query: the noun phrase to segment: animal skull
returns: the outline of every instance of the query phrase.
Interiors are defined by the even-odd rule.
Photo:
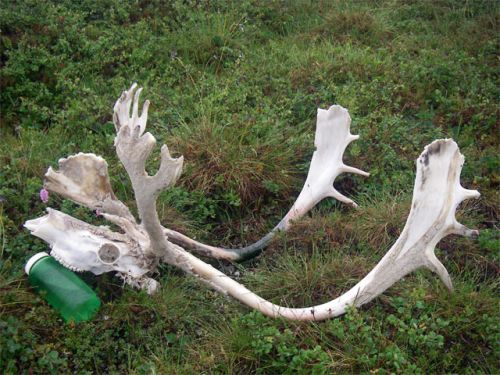
[[[141,277],[149,271],[148,263],[141,250],[141,245],[126,235],[113,232],[105,227],[97,227],[81,221],[54,209],[48,208],[48,215],[26,222],[25,226],[36,236],[48,242],[52,249],[50,254],[66,267],[79,272],[89,271],[97,275],[113,271],[125,273],[133,277]]]

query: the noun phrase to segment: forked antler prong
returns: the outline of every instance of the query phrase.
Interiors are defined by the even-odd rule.
[[[451,280],[445,268],[434,254],[435,245],[446,235],[459,231],[468,234],[473,234],[459,226],[455,217],[455,212],[459,204],[465,199],[479,196],[478,192],[465,190],[460,184],[460,173],[464,160],[455,142],[449,139],[436,141],[426,147],[417,161],[417,170],[411,211],[400,237],[388,252],[371,272],[349,291],[330,302],[317,306],[297,309],[281,307],[261,298],[210,265],[188,253],[179,246],[156,244],[158,249],[169,255],[164,257],[165,261],[195,275],[211,286],[270,316],[278,316],[295,320],[321,320],[343,314],[348,306],[360,306],[370,301],[406,275],[421,267],[426,267],[437,273],[448,288],[452,288]],[[316,138],[317,149],[313,156],[305,186],[291,211],[292,215],[305,209],[333,192],[333,179],[345,168],[342,162],[342,155],[349,142],[356,138],[348,132],[348,127],[343,127],[346,142],[334,150],[322,147],[325,141],[321,136]],[[347,111],[340,107],[333,107],[327,111],[318,113],[318,128],[324,131],[325,119],[349,119]],[[322,167],[328,159],[337,161],[336,167],[326,171]],[[152,242],[156,241],[156,233],[152,235],[148,226],[144,226]],[[156,212],[148,212],[157,220]],[[284,227],[290,223],[282,221]]]
[[[146,125],[149,104],[148,100],[144,104],[142,113],[140,117],[138,111],[141,89],[136,90],[137,85],[134,83],[129,90],[124,92],[115,104],[113,118],[117,132],[115,139],[115,146],[118,157],[124,166],[131,180],[142,225],[150,237],[151,243],[151,251],[157,256],[167,256],[166,250],[170,246],[163,233],[163,229],[159,221],[156,209],[156,199],[160,192],[174,183],[180,175],[182,169],[183,157],[175,159],[171,157],[168,148],[164,145],[161,150],[161,160],[158,172],[153,176],[149,176],[145,169],[146,161],[154,148],[157,140],[149,133],[144,133]],[[132,105],[132,114],[130,117],[130,109]]]
[[[465,199],[480,197],[478,191],[469,191],[466,195],[459,182],[460,174],[464,159],[453,139],[438,140],[427,146],[417,161],[417,173],[411,210],[404,229],[396,242],[372,271],[350,290],[334,300],[321,305],[304,308],[292,308],[282,307],[265,300],[214,268],[191,255],[189,259],[193,272],[208,283],[226,292],[235,298],[266,315],[273,317],[282,317],[294,320],[322,320],[342,315],[350,305],[358,307],[375,298],[400,279],[418,268],[425,267],[436,273],[448,289],[452,290],[452,282],[447,270],[434,254],[435,245],[445,236],[454,232],[457,225],[455,217],[456,208]],[[477,235],[477,231],[467,229],[459,233],[471,236]]]

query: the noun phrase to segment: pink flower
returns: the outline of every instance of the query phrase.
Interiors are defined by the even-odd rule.
[[[40,198],[43,203],[47,203],[49,199],[49,191],[44,188],[42,188],[39,193]]]

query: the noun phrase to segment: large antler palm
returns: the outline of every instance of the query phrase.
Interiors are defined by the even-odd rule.
[[[156,199],[160,191],[174,183],[181,171],[182,158],[172,159],[165,145],[161,150],[161,165],[155,176],[149,176],[145,169],[145,162],[157,142],[150,133],[144,133],[149,102],[145,102],[141,117],[138,113],[139,93],[135,84],[115,103],[114,120],[117,132],[115,143],[117,153],[131,179],[141,223],[137,223],[124,204],[116,199],[111,190],[105,161],[92,154],[80,154],[61,160],[59,173],[49,168],[45,187],[92,209],[101,209],[105,218],[121,227],[124,233],[116,233],[104,227],[95,227],[50,208],[47,216],[26,222],[26,226],[35,235],[47,241],[52,246],[52,254],[65,265],[82,270],[90,270],[97,274],[114,270],[132,285],[154,291],[158,284],[147,276],[159,261],[181,268],[218,290],[231,296],[269,316],[279,316],[296,320],[320,320],[344,314],[347,306],[361,306],[382,293],[394,283],[417,268],[426,267],[437,273],[448,288],[452,288],[451,280],[445,268],[434,254],[434,247],[445,236],[452,233],[475,237],[478,232],[466,228],[455,220],[455,210],[464,199],[479,197],[479,192],[462,188],[459,179],[464,159],[453,139],[438,140],[427,146],[418,159],[412,207],[404,229],[397,241],[372,271],[356,285],[338,298],[321,305],[304,308],[281,307],[263,299],[210,265],[199,259],[171,241],[186,245],[214,257],[230,259],[239,259],[261,249],[277,231],[286,229],[292,220],[302,215],[323,198],[331,196],[347,203],[354,203],[333,189],[333,180],[342,172],[366,173],[342,164],[342,155],[349,142],[357,138],[349,133],[349,115],[343,107],[333,106],[327,111],[318,110],[318,125],[315,142],[317,149],[313,157],[305,185],[291,210],[272,232],[246,250],[230,250],[204,245],[161,226],[156,211]],[[332,145],[330,136],[336,137]]]

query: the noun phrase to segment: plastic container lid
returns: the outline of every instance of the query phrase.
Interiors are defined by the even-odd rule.
[[[39,260],[44,257],[48,257],[49,255],[48,253],[44,252],[39,252],[31,257],[27,262],[25,266],[25,271],[29,276],[29,273],[33,265]]]

